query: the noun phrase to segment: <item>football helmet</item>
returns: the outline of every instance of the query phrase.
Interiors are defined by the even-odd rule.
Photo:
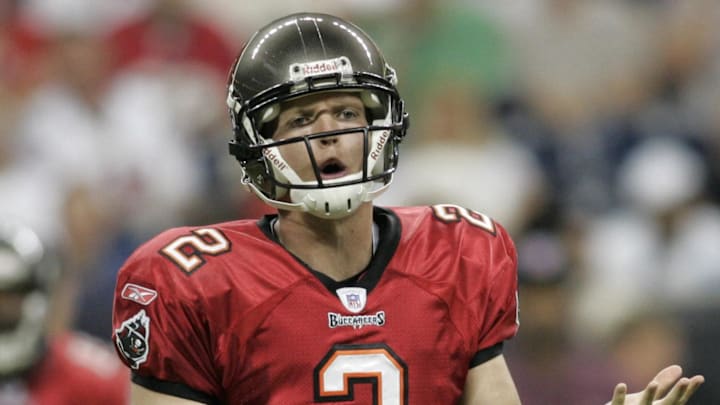
[[[49,295],[52,286],[58,275],[58,269],[53,261],[48,260],[49,256],[39,238],[31,229],[15,221],[0,219],[0,301],[3,305],[0,309],[0,378],[8,378],[28,370],[40,357],[44,348]]]
[[[403,100],[398,93],[396,72],[386,61],[378,48],[368,35],[355,25],[337,17],[315,13],[297,13],[274,21],[257,31],[244,46],[230,72],[227,101],[234,134],[228,149],[241,165],[244,183],[267,204],[279,209],[305,211],[322,218],[340,218],[350,214],[364,202],[374,199],[388,187],[398,163],[398,146],[406,133],[409,123]],[[283,102],[329,90],[356,94],[362,101],[367,119],[367,126],[318,133],[281,140],[273,140],[272,132]],[[359,171],[331,179],[323,179],[324,162],[319,162],[312,145],[329,137],[362,136],[362,167]],[[307,151],[306,158],[314,174],[304,178],[288,162],[283,150],[293,144]]]

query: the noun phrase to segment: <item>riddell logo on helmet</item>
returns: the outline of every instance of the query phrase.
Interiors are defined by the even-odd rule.
[[[308,77],[319,75],[335,73],[350,74],[353,72],[351,64],[348,58],[344,57],[340,57],[338,58],[313,61],[305,63],[299,63],[290,65],[290,78],[293,80],[298,81]]]
[[[304,76],[308,76],[326,73],[331,73],[336,72],[340,70],[339,62],[336,60],[329,61],[322,61],[304,65],[302,67],[303,71],[302,72]]]
[[[270,160],[272,164],[276,166],[278,170],[285,170],[287,167],[286,163],[278,156],[277,152],[271,149],[265,149],[264,148],[263,153],[266,159]]]
[[[376,160],[381,156],[381,152],[383,149],[386,143],[389,136],[389,131],[385,130],[384,132],[383,130],[374,149],[371,151],[370,156],[371,159]]]

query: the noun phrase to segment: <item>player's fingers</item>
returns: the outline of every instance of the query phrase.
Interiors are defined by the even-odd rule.
[[[657,374],[653,380],[658,383],[658,387],[655,398],[661,398],[667,394],[675,385],[682,376],[682,368],[677,365],[671,365],[662,370]]]
[[[689,386],[689,379],[685,378],[681,378],[675,385],[668,395],[663,398],[662,404],[665,405],[665,404],[670,405],[681,404],[680,400],[686,392]]]
[[[655,380],[651,381],[643,392],[640,400],[640,404],[645,405],[652,405],[653,401],[656,397],[658,391],[659,383]]]
[[[704,381],[704,377],[700,375],[696,375],[689,380],[688,386],[684,394],[680,398],[680,399],[677,403],[678,405],[682,405],[686,404],[695,392],[700,386]]]
[[[613,394],[612,401],[608,405],[624,405],[627,392],[627,386],[623,383],[618,383],[615,387]]]

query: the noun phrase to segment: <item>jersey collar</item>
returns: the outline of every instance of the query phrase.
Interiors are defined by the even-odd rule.
[[[394,255],[399,244],[401,233],[401,223],[396,214],[390,210],[375,206],[373,210],[373,221],[377,225],[378,233],[377,249],[367,267],[358,276],[342,281],[335,281],[324,274],[314,269],[295,255],[288,251],[290,255],[307,269],[317,278],[334,294],[337,289],[343,287],[363,287],[369,292],[376,286],[388,264]],[[257,221],[257,224],[266,237],[281,246],[280,242],[272,229],[272,224],[277,218],[276,214],[266,215]]]

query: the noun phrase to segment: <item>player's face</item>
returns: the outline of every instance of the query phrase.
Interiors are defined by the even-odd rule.
[[[296,138],[300,141],[277,147],[284,160],[295,170],[303,181],[317,181],[310,153],[308,153],[307,146],[302,140],[303,136],[324,132],[367,126],[367,121],[364,105],[360,97],[351,93],[337,92],[328,92],[303,97],[284,103],[278,117],[277,128],[273,135],[274,141]],[[345,176],[362,170],[362,164],[364,157],[364,138],[362,129],[351,133],[318,138],[310,141],[312,153],[323,180],[329,180]]]

